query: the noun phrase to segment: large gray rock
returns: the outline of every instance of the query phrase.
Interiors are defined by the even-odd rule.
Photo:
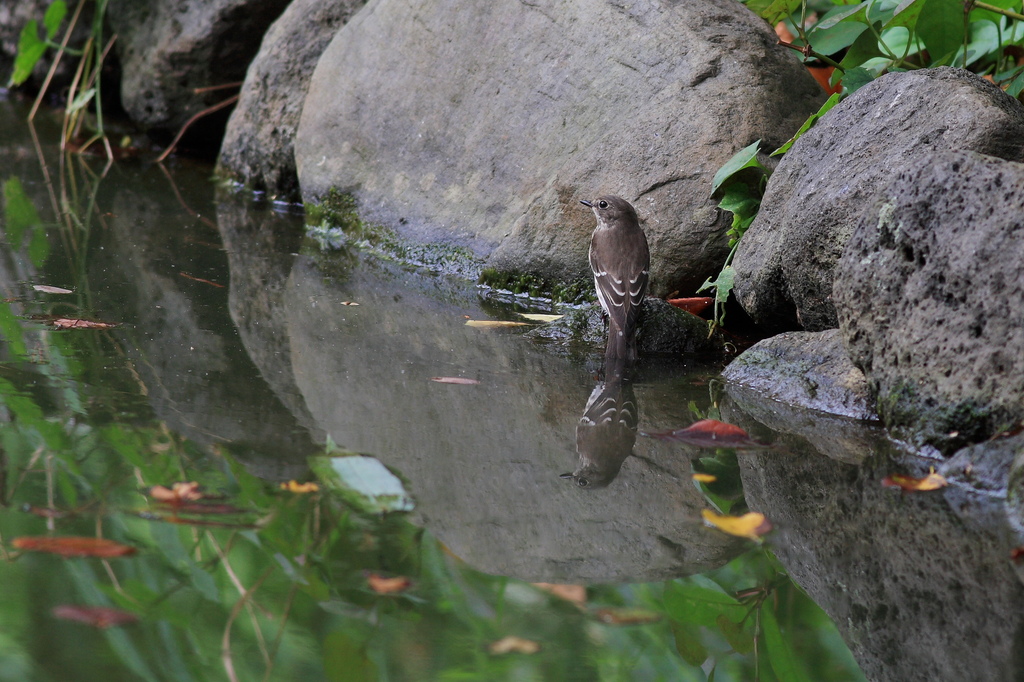
[[[863,372],[853,364],[846,353],[838,329],[821,332],[797,332],[781,334],[761,341],[745,351],[724,370],[722,376],[731,384],[738,384],[773,399],[787,404],[860,420],[876,420],[872,398]]]
[[[249,68],[238,102],[228,122],[218,162],[218,172],[231,178],[252,189],[282,200],[298,200],[299,187],[294,158],[294,139],[302,107],[316,62],[339,29],[367,0],[295,0],[267,32],[259,52]]]
[[[173,134],[193,115],[227,98],[235,90],[217,90],[195,93],[195,89],[243,81],[250,62],[257,52],[264,32],[288,5],[288,0],[110,0],[105,16],[119,39],[115,44],[122,68],[121,97],[125,110],[134,121],[148,130]],[[198,121],[195,130],[218,126],[222,131],[225,117]]]
[[[846,346],[854,362],[864,371],[876,395],[879,413],[887,427],[919,443],[933,445],[944,451],[986,438],[1024,417],[1024,213],[1024,165],[966,152],[944,152],[919,157],[915,166],[900,173],[881,193],[882,200],[860,220],[837,268],[834,297]]]
[[[838,326],[832,295],[834,270],[855,223],[871,208],[880,190],[894,174],[918,164],[915,154],[934,150],[957,149],[972,150],[1010,160],[1024,159],[1024,109],[1017,101],[983,79],[960,69],[943,68],[889,74],[862,88],[832,110],[789,150],[770,180],[760,213],[743,238],[735,258],[736,278],[735,295],[748,314],[767,330],[778,331],[801,328],[816,331]]]
[[[824,98],[821,90],[792,54],[776,45],[776,37],[762,21],[733,0],[674,3],[646,0],[625,5],[595,0],[559,0],[541,5],[510,1],[467,4],[453,0],[374,0],[340,31],[316,67],[296,138],[296,161],[304,198],[315,202],[333,187],[356,194],[363,217],[398,228],[404,235],[424,241],[454,241],[472,247],[498,268],[564,281],[584,275],[593,216],[577,202],[605,191],[632,200],[644,220],[652,251],[652,294],[692,290],[719,269],[728,249],[724,233],[729,223],[708,194],[713,173],[740,148],[761,137],[769,145],[785,141]]]

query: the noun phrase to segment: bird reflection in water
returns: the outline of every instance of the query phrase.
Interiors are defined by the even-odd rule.
[[[588,400],[585,411],[576,428],[576,439],[578,462],[575,470],[571,473],[562,474],[561,478],[572,479],[578,487],[587,489],[606,487],[614,480],[626,458],[630,456],[636,439],[638,419],[638,409],[632,385],[633,371],[632,363],[623,358],[606,357],[605,378],[597,383]]]

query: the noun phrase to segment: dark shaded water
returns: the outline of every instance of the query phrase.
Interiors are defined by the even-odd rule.
[[[964,488],[913,498],[882,489],[877,481],[895,464],[918,469],[866,426],[794,411],[722,389],[716,367],[681,361],[645,361],[626,386],[599,382],[600,349],[565,351],[524,336],[524,328],[478,328],[466,320],[523,319],[469,283],[350,249],[326,253],[303,235],[303,216],[215,188],[207,166],[61,158],[47,141],[42,165],[17,107],[0,102],[6,246],[0,258],[0,330],[5,340],[0,376],[0,491],[0,680],[53,679],[553,679],[723,680],[863,680],[833,622],[800,588],[826,606],[871,679],[1015,679],[1022,588],[1006,558],[1013,541],[999,516],[1001,501]],[[786,447],[786,453],[709,451],[638,437],[627,458],[630,434],[590,432],[579,421],[602,386],[610,397],[635,402],[640,432],[679,428],[705,416],[721,417]],[[111,538],[137,549],[129,558],[66,558],[19,550],[15,538],[73,535]],[[778,527],[765,546],[725,535],[701,523],[702,509],[742,512],[748,507],[766,513]],[[138,622],[104,629],[54,617],[51,608],[67,604],[118,607]],[[186,481],[200,482],[207,497],[161,504],[147,490]],[[117,323],[112,329],[53,329],[53,317]],[[583,586],[575,603],[531,583]],[[588,462],[589,488],[561,477]],[[316,492],[281,490],[288,481],[316,482]],[[376,577],[410,580],[389,593]],[[64,286],[73,294],[41,293],[33,285]],[[694,483],[695,472],[715,472],[716,483]],[[42,138],[53,140],[54,121],[41,120]],[[436,377],[473,378],[474,384],[438,383]]]

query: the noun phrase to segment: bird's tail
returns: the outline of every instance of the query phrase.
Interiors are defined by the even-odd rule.
[[[627,324],[625,329],[611,315],[609,321],[608,338],[606,348],[606,361],[615,360],[631,362],[637,360],[636,335],[636,326]]]

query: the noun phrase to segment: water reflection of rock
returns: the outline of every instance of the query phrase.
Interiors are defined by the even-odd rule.
[[[123,323],[116,331],[145,389],[153,411],[174,430],[200,443],[234,444],[231,450],[262,475],[275,478],[290,477],[307,472],[306,459],[314,447],[309,435],[261,379],[246,354],[226,310],[227,285],[225,256],[215,226],[203,217],[214,215],[206,168],[180,169],[175,175],[175,182],[191,185],[192,213],[177,200],[171,181],[156,168],[122,177],[116,169],[102,184],[99,203],[107,212],[104,222],[93,229],[88,278],[93,304],[102,319]]]
[[[926,494],[904,494],[880,486],[881,466],[889,454],[900,458],[876,427],[787,406],[729,386],[726,418],[755,433],[766,428],[776,430],[792,454],[752,453],[740,456],[745,495],[751,507],[766,514],[778,526],[773,549],[790,574],[834,620],[870,681],[1019,680],[1024,646],[1024,589],[1013,571],[1005,526],[982,515],[966,517],[962,511],[992,506],[964,504],[971,492],[961,488]]]
[[[341,445],[376,456],[406,476],[417,505],[413,517],[441,539],[449,549],[483,571],[530,579],[589,582],[660,579],[719,566],[737,553],[738,544],[703,527],[698,518],[703,499],[691,484],[689,461],[674,448],[645,440],[626,462],[612,487],[586,493],[558,478],[575,451],[574,434],[581,404],[593,386],[593,376],[514,332],[468,328],[464,316],[483,317],[474,288],[442,277],[434,278],[370,260],[333,282],[308,258],[299,257],[287,279],[263,284],[283,288],[267,312],[273,332],[264,341],[254,318],[241,325],[253,330],[244,336],[251,355],[268,375],[272,354],[257,346],[279,344],[276,333],[286,333],[294,382],[316,423]],[[431,377],[453,375],[479,379],[480,385],[448,385],[429,381]]]

